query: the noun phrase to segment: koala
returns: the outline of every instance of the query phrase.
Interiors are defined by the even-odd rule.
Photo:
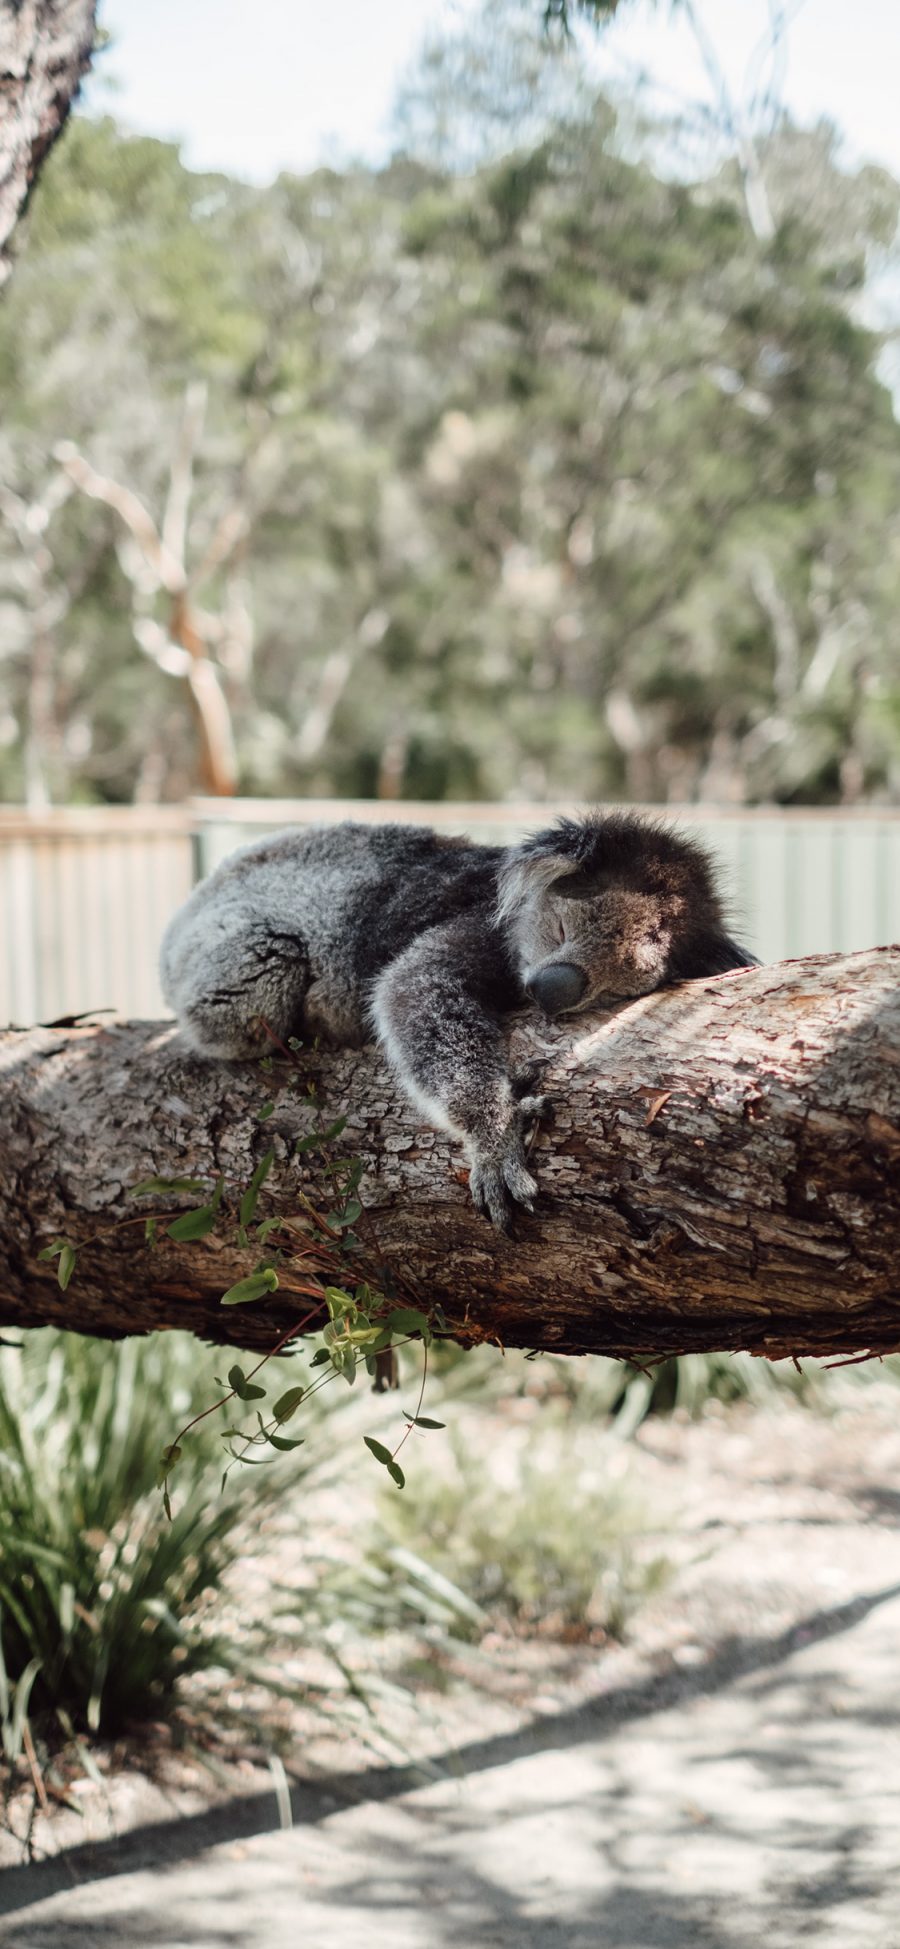
[[[161,956],[162,989],[192,1050],[207,1058],[234,1061],[264,1054],[271,1034],[357,1045],[375,1037],[406,1094],[425,1120],[461,1140],[468,1158],[472,1201],[498,1228],[508,1230],[515,1205],[532,1211],[537,1185],[526,1164],[525,1134],[549,1102],[535,1091],[536,1072],[511,1072],[503,1029],[508,1017],[528,1007],[555,1021],[674,983],[755,965],[754,958],[727,934],[710,861],[701,848],[662,825],[628,813],[596,814],[561,821],[513,846],[480,845],[418,827],[351,823],[287,830],[239,849],[193,892],[165,931]]]

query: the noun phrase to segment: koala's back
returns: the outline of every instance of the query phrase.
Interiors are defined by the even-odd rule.
[[[368,990],[375,975],[423,930],[480,908],[490,929],[502,850],[439,835],[425,827],[346,823],[287,830],[242,847],[195,890],[173,920],[163,940],[161,959],[163,991],[196,1046],[214,1054],[238,1053],[237,1016],[246,1017],[252,1001],[258,1014],[300,1033],[303,1027],[353,1042],[366,1034]]]
[[[362,977],[378,968],[425,928],[482,905],[490,909],[496,896],[496,876],[503,849],[475,845],[463,838],[442,836],[427,828],[390,824],[371,826],[350,822],[282,831],[238,849],[195,889],[169,929],[170,949],[193,920],[251,916],[298,928],[311,952],[340,938]]]

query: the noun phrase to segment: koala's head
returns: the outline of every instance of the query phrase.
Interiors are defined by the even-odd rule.
[[[606,1000],[639,996],[670,983],[755,965],[755,959],[727,935],[710,862],[702,849],[669,829],[628,814],[594,815],[577,822],[566,819],[510,849],[500,870],[498,915],[510,938],[526,993],[548,1017],[583,1011]]]

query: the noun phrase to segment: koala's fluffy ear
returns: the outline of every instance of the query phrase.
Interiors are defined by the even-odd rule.
[[[508,850],[499,872],[497,915],[500,920],[507,920],[525,903],[541,896],[556,882],[566,882],[559,890],[572,897],[586,894],[588,890],[577,859],[567,855],[561,848],[559,830],[535,836]]]
[[[695,944],[679,971],[680,979],[700,979],[761,965],[757,957],[724,933],[716,933]]]
[[[586,818],[578,821],[562,817],[554,828],[532,835],[508,850],[499,875],[498,919],[509,919],[523,902],[537,898],[555,884],[566,899],[589,899],[618,884],[621,876],[615,869],[617,862],[608,858],[609,835],[625,830],[631,837],[644,831],[636,820]]]

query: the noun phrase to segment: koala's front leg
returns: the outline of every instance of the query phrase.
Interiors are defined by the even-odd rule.
[[[509,1230],[514,1203],[531,1210],[537,1186],[526,1165],[525,1131],[547,1109],[547,1099],[534,1093],[530,1077],[524,1085],[511,1077],[499,1017],[520,999],[502,942],[485,923],[465,919],[427,930],[380,975],[373,991],[372,1013],[380,1042],[407,1095],[427,1120],[462,1140],[469,1158],[472,1201],[500,1229]]]

